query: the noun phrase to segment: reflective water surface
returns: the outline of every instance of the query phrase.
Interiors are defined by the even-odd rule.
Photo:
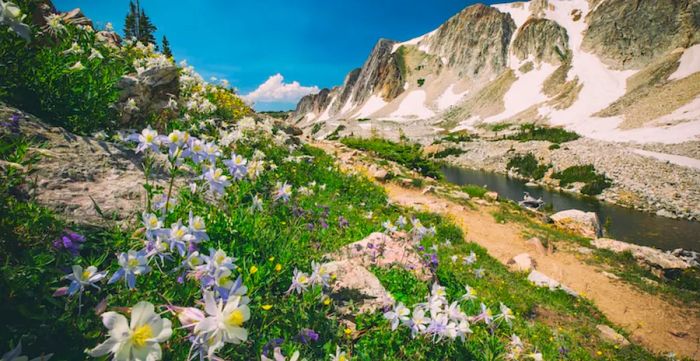
[[[522,200],[523,192],[528,192],[535,198],[541,197],[547,204],[551,204],[556,211],[571,209],[596,212],[602,224],[607,224],[606,233],[607,237],[641,245],[650,246],[665,250],[672,250],[678,248],[700,251],[700,222],[683,220],[677,220],[659,216],[607,203],[600,202],[593,198],[587,197],[579,197],[563,192],[552,191],[539,187],[526,187],[526,182],[495,173],[468,169],[451,166],[444,166],[442,170],[447,181],[460,185],[469,184],[485,186],[490,190],[498,192],[499,196],[516,201]]]

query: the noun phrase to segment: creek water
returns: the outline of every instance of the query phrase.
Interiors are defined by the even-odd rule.
[[[681,248],[689,250],[700,251],[700,222],[662,217],[652,214],[599,201],[591,197],[581,197],[564,192],[550,190],[540,187],[530,187],[522,180],[508,177],[501,174],[452,166],[442,166],[442,172],[446,180],[457,185],[472,184],[482,186],[498,193],[500,197],[518,201],[522,200],[524,192],[528,192],[532,197],[541,198],[556,211],[571,209],[577,209],[589,212],[594,212],[598,215],[601,225],[605,225],[605,236],[611,238],[631,243],[658,248],[664,250],[670,250]]]

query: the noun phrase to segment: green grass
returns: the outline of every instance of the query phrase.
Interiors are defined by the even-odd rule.
[[[571,132],[561,128],[556,128],[542,127],[532,124],[522,124],[518,133],[507,137],[506,139],[517,140],[521,142],[532,141],[548,141],[554,143],[559,144],[576,140],[580,138],[580,136],[574,132]]]
[[[512,169],[524,177],[531,178],[537,180],[543,178],[548,169],[551,168],[551,165],[541,165],[533,153],[528,153],[524,155],[518,154],[514,156],[508,161],[507,166],[508,171]]]
[[[597,173],[593,165],[581,165],[567,168],[561,172],[557,172],[552,175],[552,178],[560,180],[560,187],[566,187],[576,182],[581,182],[586,184],[581,188],[581,193],[588,195],[596,195],[601,193],[612,185],[612,181],[604,175]]]
[[[366,138],[348,137],[342,139],[341,142],[349,147],[373,153],[375,156],[396,162],[410,169],[415,169],[423,175],[438,179],[443,178],[438,165],[425,157],[419,144],[399,143],[380,138]]]
[[[467,185],[461,186],[460,189],[466,193],[471,197],[476,198],[480,198],[484,196],[488,191],[489,190],[481,186],[469,184]]]

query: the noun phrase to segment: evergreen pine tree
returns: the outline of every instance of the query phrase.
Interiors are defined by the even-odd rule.
[[[156,40],[154,34],[157,28],[151,21],[142,8],[139,13],[138,30],[138,38],[142,43],[147,44],[152,44],[157,45]]]
[[[169,42],[166,36],[164,35],[162,39],[162,54],[169,58],[173,58],[172,50],[171,50]]]
[[[127,15],[126,14],[124,29],[124,35],[126,39],[136,38],[139,41],[145,44],[152,44],[157,45],[154,33],[157,29],[143,9],[140,6],[140,2],[136,0],[136,3],[130,0],[129,11]]]
[[[137,9],[135,4],[130,0],[129,11],[127,14],[125,19],[124,30],[124,35],[125,39],[129,39],[133,37],[138,37],[137,27],[136,25],[138,20]]]

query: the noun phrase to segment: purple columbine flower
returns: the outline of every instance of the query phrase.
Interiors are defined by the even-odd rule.
[[[342,228],[346,228],[349,226],[349,222],[343,216],[339,216],[338,219],[339,227]]]
[[[313,223],[311,222],[310,221],[307,225],[307,230],[309,231],[313,231],[315,227]]]
[[[321,226],[321,228],[326,229],[329,227],[325,219],[320,219],[319,222]]]
[[[7,122],[0,122],[0,125],[7,128],[12,132],[14,133],[18,133],[20,129],[19,128],[19,122],[22,116],[18,113],[14,113],[9,117]]]
[[[54,241],[53,244],[54,248],[58,250],[65,250],[69,252],[74,256],[78,256],[81,246],[85,241],[85,237],[77,233],[70,231],[66,231],[66,233]]]
[[[301,330],[298,336],[300,342],[304,344],[307,344],[311,342],[317,342],[319,338],[319,334],[313,330],[311,329],[306,329],[306,328]]]

